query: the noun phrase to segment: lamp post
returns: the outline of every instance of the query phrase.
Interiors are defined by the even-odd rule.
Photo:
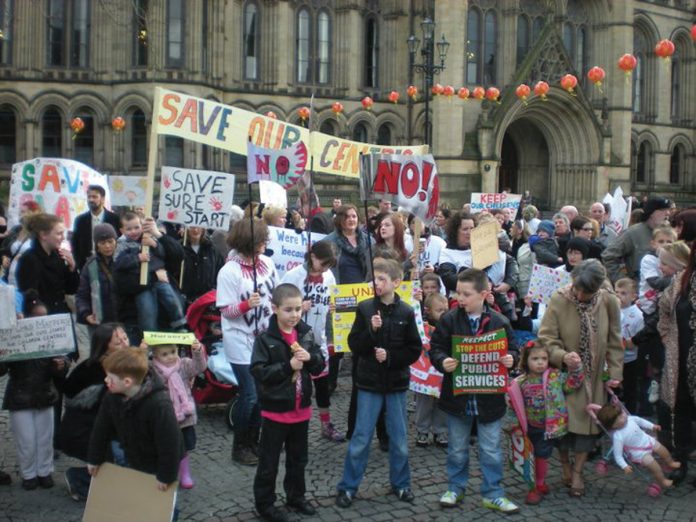
[[[421,42],[416,36],[412,34],[407,41],[409,53],[409,61],[411,70],[415,72],[423,72],[424,86],[425,112],[425,141],[428,146],[432,148],[432,132],[429,109],[429,100],[433,83],[434,76],[445,69],[445,61],[449,46],[450,45],[443,34],[440,40],[436,44],[434,41],[435,22],[430,18],[426,18],[420,23],[421,27],[423,39],[423,45],[420,51],[422,62],[416,64],[416,54]],[[439,60],[439,64],[435,64],[435,46],[437,49]]]

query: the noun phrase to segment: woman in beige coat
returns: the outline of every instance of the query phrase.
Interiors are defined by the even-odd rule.
[[[551,298],[539,330],[539,341],[549,352],[550,364],[557,368],[575,369],[580,364],[586,372],[585,387],[567,396],[569,419],[569,435],[561,441],[560,452],[564,482],[570,486],[570,495],[574,497],[584,496],[583,467],[589,453],[592,449],[599,430],[585,410],[589,403],[605,404],[607,397],[603,375],[605,361],[608,368],[608,387],[618,387],[622,381],[623,359],[624,355],[621,340],[619,300],[605,284],[607,272],[598,260],[588,260],[575,267],[571,275],[572,284],[557,291]],[[574,462],[571,469],[570,451],[574,452]]]

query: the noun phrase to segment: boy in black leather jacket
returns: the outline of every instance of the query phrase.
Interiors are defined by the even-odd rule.
[[[254,493],[256,508],[262,519],[275,522],[283,522],[290,519],[287,514],[273,505],[276,499],[275,487],[280,455],[284,445],[286,452],[286,475],[284,481],[287,507],[309,516],[315,515],[315,509],[305,498],[306,491],[304,473],[308,458],[308,425],[312,415],[311,400],[312,388],[311,375],[318,375],[324,370],[324,360],[311,328],[301,320],[302,312],[302,295],[299,289],[291,284],[282,284],[273,289],[272,300],[273,313],[268,329],[256,338],[250,364],[250,371],[256,380],[258,397],[261,409],[262,425],[258,465],[254,483]]]

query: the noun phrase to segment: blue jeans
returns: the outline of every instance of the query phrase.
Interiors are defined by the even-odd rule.
[[[504,459],[501,444],[501,433],[502,419],[488,423],[477,422],[480,467],[482,472],[481,494],[484,498],[493,499],[504,496],[504,491],[500,483],[503,477],[503,465]],[[449,446],[448,444],[447,460],[448,490],[462,495],[465,491],[469,476],[469,449],[471,429],[475,418],[471,416],[460,417],[448,414]]]
[[[255,381],[249,370],[250,365],[235,364],[231,362],[231,366],[238,383],[238,398],[235,404],[232,415],[233,417],[234,430],[238,432],[242,432],[250,428],[255,428],[259,427],[261,423],[260,410],[258,403]]]
[[[136,295],[135,301],[137,309],[139,326],[144,331],[158,331],[158,316],[159,306],[162,306],[166,312],[172,328],[178,328],[186,325],[186,320],[181,300],[179,296],[172,286],[168,283],[156,281],[152,287]]]
[[[345,459],[343,477],[336,488],[340,491],[346,491],[354,496],[363,477],[368,461],[370,446],[379,414],[383,404],[386,404],[386,427],[390,438],[389,447],[389,469],[391,486],[395,489],[401,489],[410,488],[410,472],[408,460],[406,399],[406,392],[400,392],[384,394],[358,390],[357,399],[357,418],[355,428],[349,444]]]

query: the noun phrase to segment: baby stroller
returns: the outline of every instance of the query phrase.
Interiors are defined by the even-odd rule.
[[[225,416],[228,426],[233,427],[232,412],[237,399],[237,381],[230,365],[227,361],[222,348],[222,336],[220,328],[220,311],[215,307],[216,299],[216,290],[211,290],[197,299],[189,306],[186,316],[188,325],[201,343],[205,345],[208,358],[208,368],[193,381],[192,394],[197,404],[217,404],[226,403]]]
[[[595,470],[599,476],[603,476],[607,475],[609,470],[609,463],[612,458],[613,450],[611,446],[611,435],[599,421],[596,414],[603,406],[596,404],[588,404],[586,410],[594,422],[602,431],[605,436],[609,439],[610,447],[603,455],[602,459],[599,460],[595,466]],[[662,489],[660,485],[654,482],[641,468],[641,466],[635,466],[641,476],[649,482],[646,493],[651,497],[657,497],[662,493]],[[610,402],[627,414],[629,413],[616,395],[611,389],[607,387]],[[629,460],[626,455],[624,453],[624,459]]]

